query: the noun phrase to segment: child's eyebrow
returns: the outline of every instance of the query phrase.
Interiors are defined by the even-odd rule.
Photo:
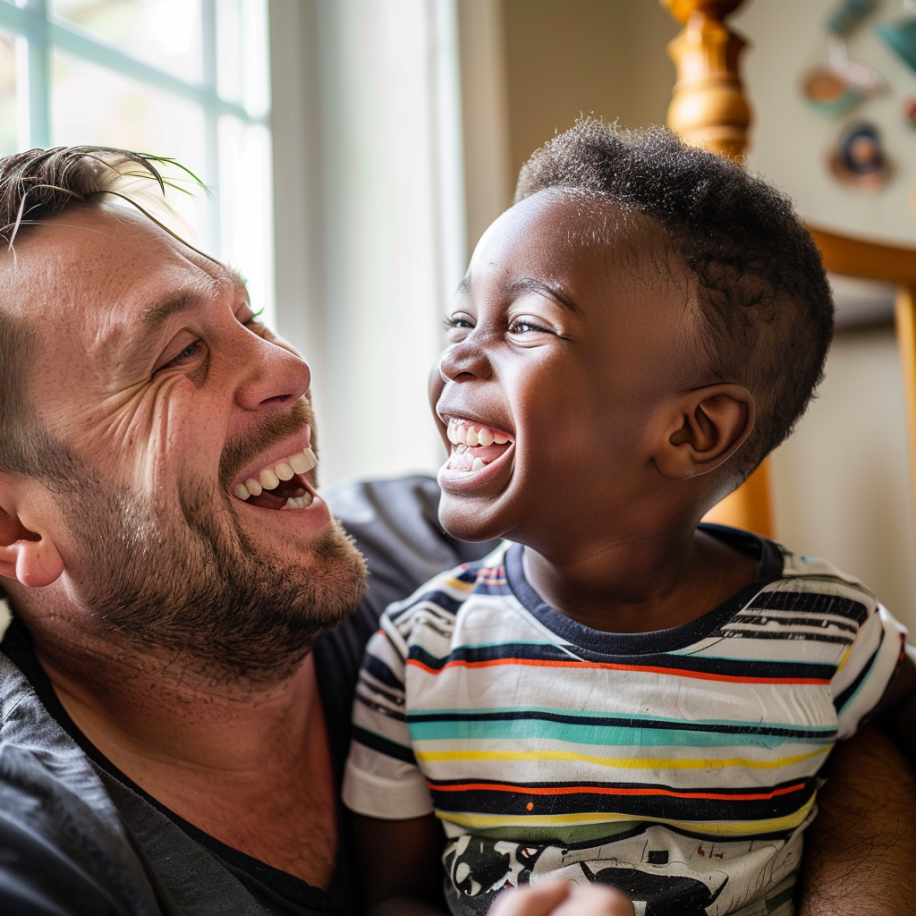
[[[506,292],[510,295],[520,291],[531,291],[552,298],[575,314],[581,314],[580,308],[564,293],[556,287],[537,279],[531,278],[522,278],[509,285]]]

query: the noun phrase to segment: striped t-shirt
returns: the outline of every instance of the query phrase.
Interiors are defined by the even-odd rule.
[[[435,813],[445,828],[446,891],[453,913],[484,913],[500,889],[550,876],[610,882],[631,894],[638,915],[789,914],[803,831],[813,816],[819,771],[837,739],[848,737],[877,705],[899,661],[905,632],[866,588],[822,560],[795,557],[774,543],[728,529],[703,526],[711,535],[761,555],[757,581],[712,611],[678,628],[639,634],[614,634],[585,628],[545,604],[525,580],[522,546],[505,544],[485,560],[443,574],[388,609],[366,651],[354,711],[354,731],[343,796],[350,809],[375,818],[404,819]]]

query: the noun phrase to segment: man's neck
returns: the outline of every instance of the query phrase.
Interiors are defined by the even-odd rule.
[[[281,679],[265,683],[212,681],[178,659],[166,659],[146,650],[143,655],[105,643],[74,639],[42,641],[40,630],[35,639],[36,654],[67,713],[91,743],[120,771],[173,812],[215,838],[254,857],[322,888],[329,884],[333,871],[337,837],[337,803],[327,734],[311,655]]]

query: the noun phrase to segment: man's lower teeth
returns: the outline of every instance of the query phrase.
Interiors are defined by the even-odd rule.
[[[289,497],[282,509],[301,509],[306,507],[311,504],[312,500],[311,494],[307,493],[299,497]]]

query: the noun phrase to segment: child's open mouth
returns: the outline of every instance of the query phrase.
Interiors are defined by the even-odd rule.
[[[505,453],[513,443],[512,437],[506,432],[465,419],[449,417],[446,437],[453,446],[452,452],[443,469],[458,472],[474,473],[482,470]]]

